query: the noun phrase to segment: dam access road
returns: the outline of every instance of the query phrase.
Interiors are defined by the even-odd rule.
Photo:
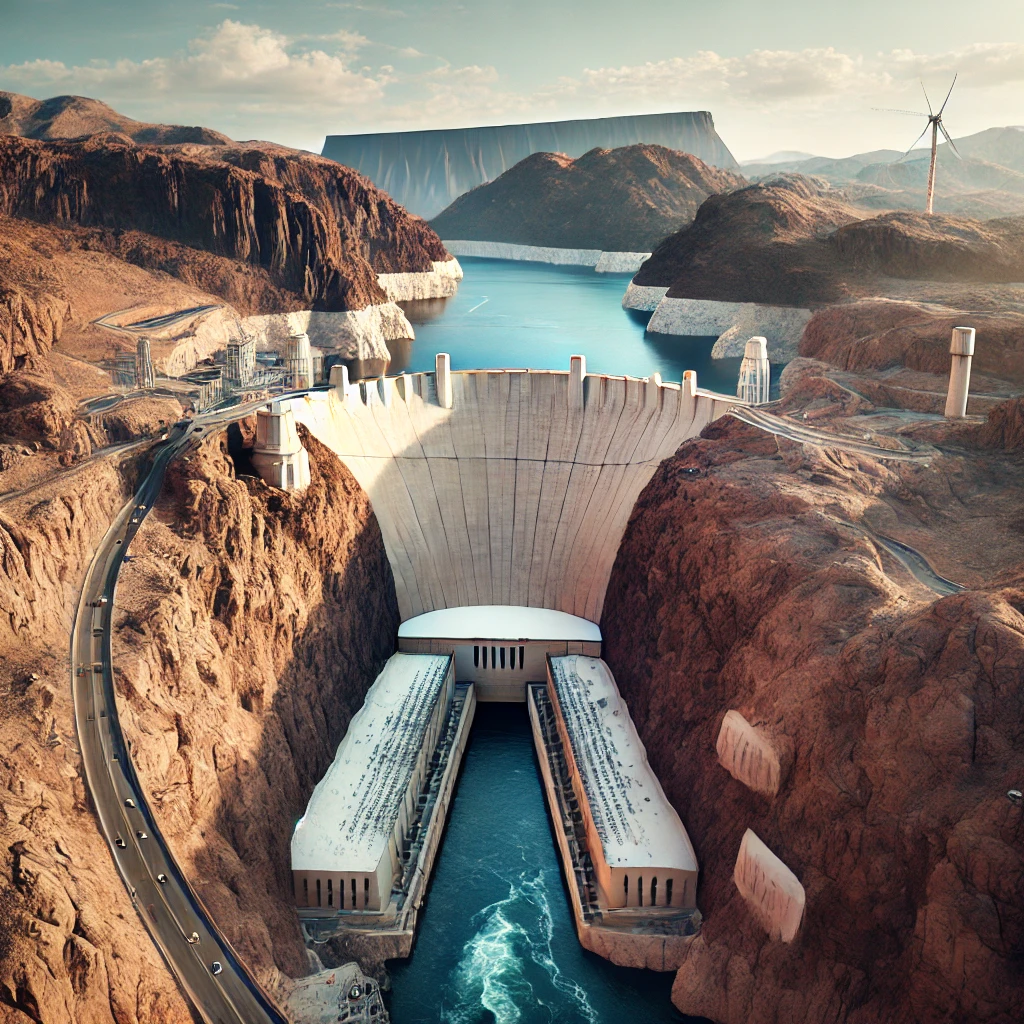
[[[116,866],[148,931],[202,1020],[210,1024],[286,1024],[286,1019],[241,963],[181,871],[162,836],[142,791],[118,720],[111,656],[111,619],[118,574],[127,549],[160,492],[168,463],[213,433],[266,402],[262,400],[200,416],[187,425],[178,423],[168,434],[133,499],[121,511],[100,544],[84,580],[71,638],[71,671],[76,726],[86,781],[102,832],[109,845]]]

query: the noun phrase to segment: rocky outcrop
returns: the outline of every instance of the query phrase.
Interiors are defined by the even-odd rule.
[[[774,361],[787,361],[796,355],[804,329],[812,315],[809,309],[749,303],[734,303],[709,300],[676,298],[666,295],[660,299],[647,326],[649,333],[696,336],[718,336],[712,351],[712,358],[742,358],[746,341],[755,334],[765,337],[768,343],[768,355]]]
[[[816,312],[804,331],[799,347],[800,355],[821,360],[845,370],[884,369],[900,365],[916,370],[948,376],[950,365],[949,345],[953,326],[974,326],[978,332],[973,371],[1010,381],[1024,382],[1024,312],[960,311],[929,304],[881,299],[873,299],[834,306]]]
[[[99,1024],[145,1024],[150,1021],[189,1024],[192,1014],[145,930],[101,838],[86,793],[76,741],[68,663],[68,635],[79,585],[94,549],[129,492],[137,465],[99,458],[52,483],[0,503],[0,979],[0,1017],[15,1024],[64,1024],[74,1020]]]
[[[434,261],[431,270],[419,272],[400,272],[378,274],[378,281],[391,301],[396,302],[452,297],[456,292],[459,284],[463,277],[463,270],[456,259],[441,261]]]
[[[0,285],[0,376],[24,365],[30,357],[44,355],[58,342],[64,322],[71,315],[68,303],[60,297],[46,293],[33,297],[22,291]]]
[[[841,260],[853,270],[892,277],[941,281],[1024,282],[1024,217],[979,221],[939,214],[928,216],[920,213],[896,212],[842,226],[834,234],[832,239]]]
[[[998,452],[937,455],[928,470],[798,446],[724,417],[662,465],[634,509],[613,570],[601,623],[605,651],[655,769],[698,850],[704,924],[676,978],[672,997],[679,1010],[726,1024],[787,1024],[795,1020],[904,1024],[945,1020],[1003,1023],[1024,1016],[1015,952],[1024,940],[1024,865],[1017,840],[1023,811],[1005,796],[1024,776],[1021,675],[1024,671],[1024,574],[1015,527],[1024,481],[1019,463]],[[732,881],[745,830],[752,829],[801,882],[807,895],[803,923],[791,944],[770,938]],[[714,744],[724,711],[730,708],[793,746],[792,768],[771,801],[735,779],[719,764]],[[889,536],[914,524],[913,542],[957,578],[979,551],[989,551],[982,588],[939,599],[875,547],[861,522],[884,522]],[[963,500],[977,488],[989,488],[985,501]]]
[[[0,213],[50,223],[97,228],[96,242],[128,261],[163,269],[217,295],[221,279],[232,275],[224,260],[257,270],[296,309],[349,310],[387,300],[376,273],[433,270],[433,262],[448,259],[439,239],[422,221],[410,217],[388,197],[354,172],[321,158],[278,147],[139,146],[123,135],[97,135],[80,141],[40,142],[0,135]],[[282,309],[279,295],[268,309],[265,296],[255,295],[254,313]]]
[[[276,991],[280,972],[294,976],[309,972],[294,908],[288,849],[292,828],[331,761],[352,715],[393,649],[399,621],[394,586],[377,524],[365,495],[336,457],[306,433],[302,439],[310,457],[312,483],[301,495],[280,492],[235,469],[247,469],[247,451],[232,430],[231,455],[224,437],[211,440],[187,462],[173,465],[163,495],[140,534],[119,582],[114,659],[121,717],[142,780],[164,834],[215,920],[261,980]]]
[[[625,116],[525,124],[327,137],[322,155],[359,170],[415,214],[433,218],[464,193],[495,178],[534,153],[559,153],[578,158],[596,148],[613,149],[645,143],[691,153],[712,166],[736,170],[736,162],[717,134],[709,111]]]
[[[789,175],[727,193],[711,196],[699,209],[692,225],[664,240],[634,278],[636,285],[667,286],[670,298],[695,298],[803,308],[837,301],[849,292],[836,272],[836,258],[825,237],[839,226],[861,219],[863,214],[839,199],[822,181]]]
[[[739,174],[712,167],[691,154],[654,145],[641,144],[615,149],[594,149],[575,159],[560,152],[536,152],[494,179],[466,193],[430,222],[443,238],[497,242],[540,247],[617,252],[649,252],[665,238],[690,223],[708,195],[732,190],[747,184]]]
[[[69,139],[102,133],[117,132],[139,143],[152,144],[172,144],[185,143],[219,145],[232,143],[227,136],[207,128],[153,124],[137,121],[120,114],[101,101],[84,97],[65,95],[41,101],[24,95],[0,91],[0,135],[7,134],[42,140]]]

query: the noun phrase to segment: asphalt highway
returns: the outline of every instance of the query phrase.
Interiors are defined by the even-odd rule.
[[[170,853],[144,797],[118,720],[111,659],[111,623],[118,573],[127,549],[159,494],[168,463],[215,431],[264,404],[264,400],[213,413],[172,428],[132,501],[124,507],[103,539],[86,574],[72,635],[72,682],[77,730],[86,780],[100,824],[118,870],[148,931],[202,1019],[210,1024],[285,1024],[286,1018],[246,970],[212,920]]]

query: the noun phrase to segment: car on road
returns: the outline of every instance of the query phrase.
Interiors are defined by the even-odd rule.
[[[223,969],[222,965],[219,961],[214,961],[211,965],[211,971],[214,976],[218,975],[222,973]]]

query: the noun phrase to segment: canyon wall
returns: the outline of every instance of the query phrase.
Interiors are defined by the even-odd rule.
[[[121,719],[139,774],[166,839],[212,916],[247,964],[271,992],[279,992],[280,972],[296,977],[309,971],[292,896],[289,844],[293,826],[330,762],[352,716],[394,646],[398,622],[394,588],[379,529],[365,493],[331,452],[304,433],[313,479],[307,491],[292,495],[266,487],[257,477],[237,475],[223,435],[207,442],[189,461],[171,464],[164,492],[134,543],[131,561],[122,569],[115,608],[114,664]],[[246,453],[233,429],[233,446],[239,467],[246,468]]]
[[[68,637],[79,585],[94,549],[130,491],[139,467],[135,461],[110,457],[64,473],[58,481],[0,501],[0,1018],[13,1024],[150,1024],[190,1024],[193,1016],[143,926],[100,835],[85,789],[74,724],[68,657]]]
[[[328,135],[322,155],[358,170],[414,214],[433,218],[459,196],[480,184],[494,179],[532,153],[547,152],[579,157],[596,147],[608,149],[646,142],[693,154],[717,168],[736,169],[737,163],[715,130],[711,113],[704,111],[586,119],[528,124],[354,135]]]
[[[702,870],[698,901],[706,920],[674,982],[673,1001],[680,1010],[725,1024],[790,1024],[798,1020],[860,1024],[962,1021],[1002,1023],[1024,1017],[1017,953],[1024,938],[1024,866],[1019,843],[1023,811],[1005,796],[1024,776],[1024,565],[994,559],[983,587],[940,599],[875,546],[863,523],[885,522],[901,536],[920,536],[942,557],[939,568],[962,580],[977,557],[964,538],[1009,554],[1020,549],[1017,529],[1024,474],[1018,455],[1001,451],[1014,417],[993,418],[982,450],[942,449],[926,468],[798,446],[725,417],[663,464],[636,503],[612,572],[601,621],[605,652],[664,788],[692,836]],[[803,922],[790,943],[768,937],[762,915],[748,905],[732,877],[745,830],[751,829],[796,877],[807,895]],[[756,792],[720,765],[715,741],[729,711],[739,713],[767,743],[793,757],[774,797]]]
[[[448,257],[434,231],[352,170],[314,156],[269,145],[246,147],[184,145],[175,147],[138,146],[125,136],[106,134],[73,141],[36,141],[0,135],[0,214],[50,223],[98,229],[93,240],[129,262],[167,271],[217,294],[220,280],[237,273],[237,265],[260,272],[297,309],[349,310],[387,300],[376,274],[428,270]],[[254,289],[252,313],[281,310],[281,297],[264,294],[266,287]]]

